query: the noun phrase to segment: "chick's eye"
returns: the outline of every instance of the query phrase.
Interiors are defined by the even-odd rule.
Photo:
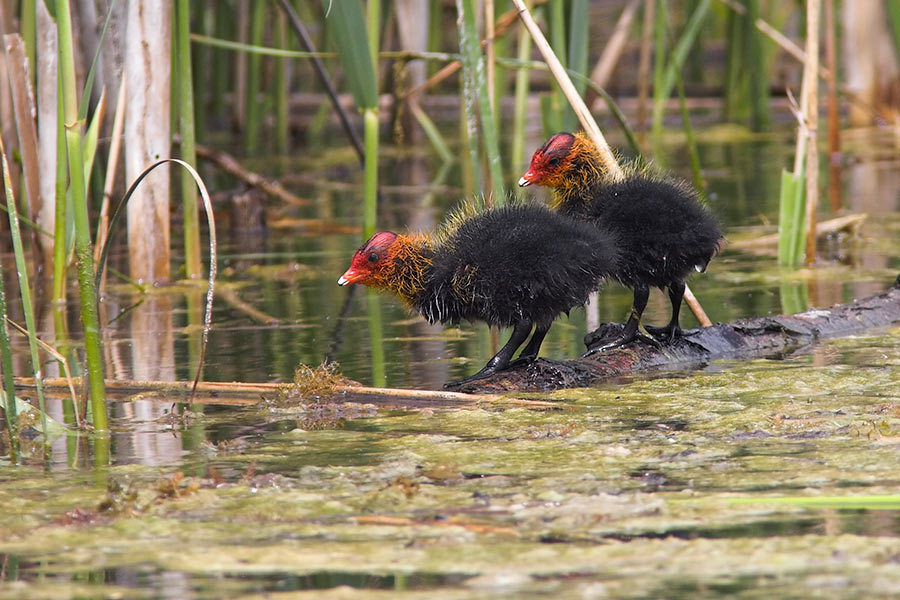
[[[554,167],[558,166],[560,162],[560,161],[559,157],[552,157],[548,162],[549,166]]]
[[[378,261],[379,257],[377,253],[373,252],[368,255],[367,259],[369,263],[375,263]]]

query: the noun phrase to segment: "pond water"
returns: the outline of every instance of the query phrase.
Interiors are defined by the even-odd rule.
[[[698,371],[661,373],[591,389],[530,396],[555,403],[540,410],[503,402],[457,409],[389,410],[324,404],[286,408],[273,401],[246,407],[208,406],[172,416],[172,404],[134,399],[115,403],[109,444],[75,433],[54,438],[48,463],[35,452],[18,467],[0,463],[0,598],[414,598],[575,597],[579,598],[896,597],[900,572],[900,334],[897,329],[826,341],[784,358],[716,362]],[[361,238],[352,227],[361,215],[355,159],[338,149],[277,162],[311,204],[271,215],[268,233],[220,223],[223,292],[217,298],[205,380],[290,381],[296,366],[335,358],[345,376],[367,384],[437,389],[445,381],[475,371],[493,352],[491,335],[479,326],[432,327],[411,316],[392,298],[357,293],[345,306],[348,291],[335,285]],[[789,136],[753,136],[715,127],[700,132],[701,156],[712,207],[722,218],[732,245],[692,285],[713,321],[804,310],[886,290],[900,270],[900,157],[893,139],[879,132],[847,132],[845,147],[854,160],[844,171],[843,203],[850,211],[870,214],[857,237],[830,240],[815,270],[778,270],[771,255],[740,251],[738,240],[772,231],[777,218],[778,176],[793,151]],[[142,301],[126,286],[115,284],[103,303],[113,321],[105,332],[109,376],[124,379],[189,379],[196,356],[197,320],[204,290],[177,286],[152,290]],[[439,167],[426,147],[385,148],[384,228],[430,229],[463,194],[452,168],[432,188]],[[553,325],[542,355],[560,359],[581,353],[586,316],[582,309]],[[600,295],[600,320],[623,320],[630,302],[630,293],[610,284]],[[680,139],[665,143],[662,165],[684,177],[689,173]],[[649,322],[664,322],[668,302],[655,293],[647,312]],[[536,131],[528,147],[542,142]]]

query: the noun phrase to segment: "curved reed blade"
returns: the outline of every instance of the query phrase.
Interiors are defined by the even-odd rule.
[[[98,264],[95,278],[98,288],[107,262],[113,233],[117,224],[125,210],[128,202],[143,179],[158,167],[171,162],[182,166],[190,173],[197,185],[206,211],[209,234],[209,243],[210,255],[208,285],[203,331],[197,372],[193,384],[190,403],[193,401],[204,364],[206,350],[211,323],[215,283],[217,275],[217,243],[215,221],[211,200],[207,187],[195,169],[185,161],[173,158],[166,158],[155,163],[146,168],[130,186],[112,217],[109,226],[109,234],[103,247]]]

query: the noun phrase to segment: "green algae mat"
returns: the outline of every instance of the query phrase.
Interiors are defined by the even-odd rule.
[[[460,410],[380,410],[365,406],[318,405],[292,408],[210,409],[181,420],[117,420],[113,437],[113,466],[100,469],[78,464],[0,466],[0,598],[486,598],[505,597],[644,598],[897,597],[900,585],[900,330],[828,341],[786,359],[712,364],[702,372],[664,374],[620,382],[601,389],[569,390],[538,397],[555,403],[552,408],[491,407]],[[167,437],[181,440],[176,460],[156,467],[134,450],[143,442],[163,443]]]

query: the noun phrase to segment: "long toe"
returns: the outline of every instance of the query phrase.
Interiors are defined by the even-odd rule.
[[[608,350],[626,345],[634,340],[636,336],[632,335],[630,336],[619,336],[606,340],[602,340],[600,344],[588,349],[581,357],[582,359]]]
[[[514,360],[509,363],[503,370],[506,370],[520,367],[527,366],[535,362],[536,356],[529,355],[527,356],[520,356]]]
[[[678,326],[674,327],[668,326],[661,327],[651,326],[645,326],[645,329],[650,336],[663,343],[670,343],[675,339],[684,335],[682,329]]]

